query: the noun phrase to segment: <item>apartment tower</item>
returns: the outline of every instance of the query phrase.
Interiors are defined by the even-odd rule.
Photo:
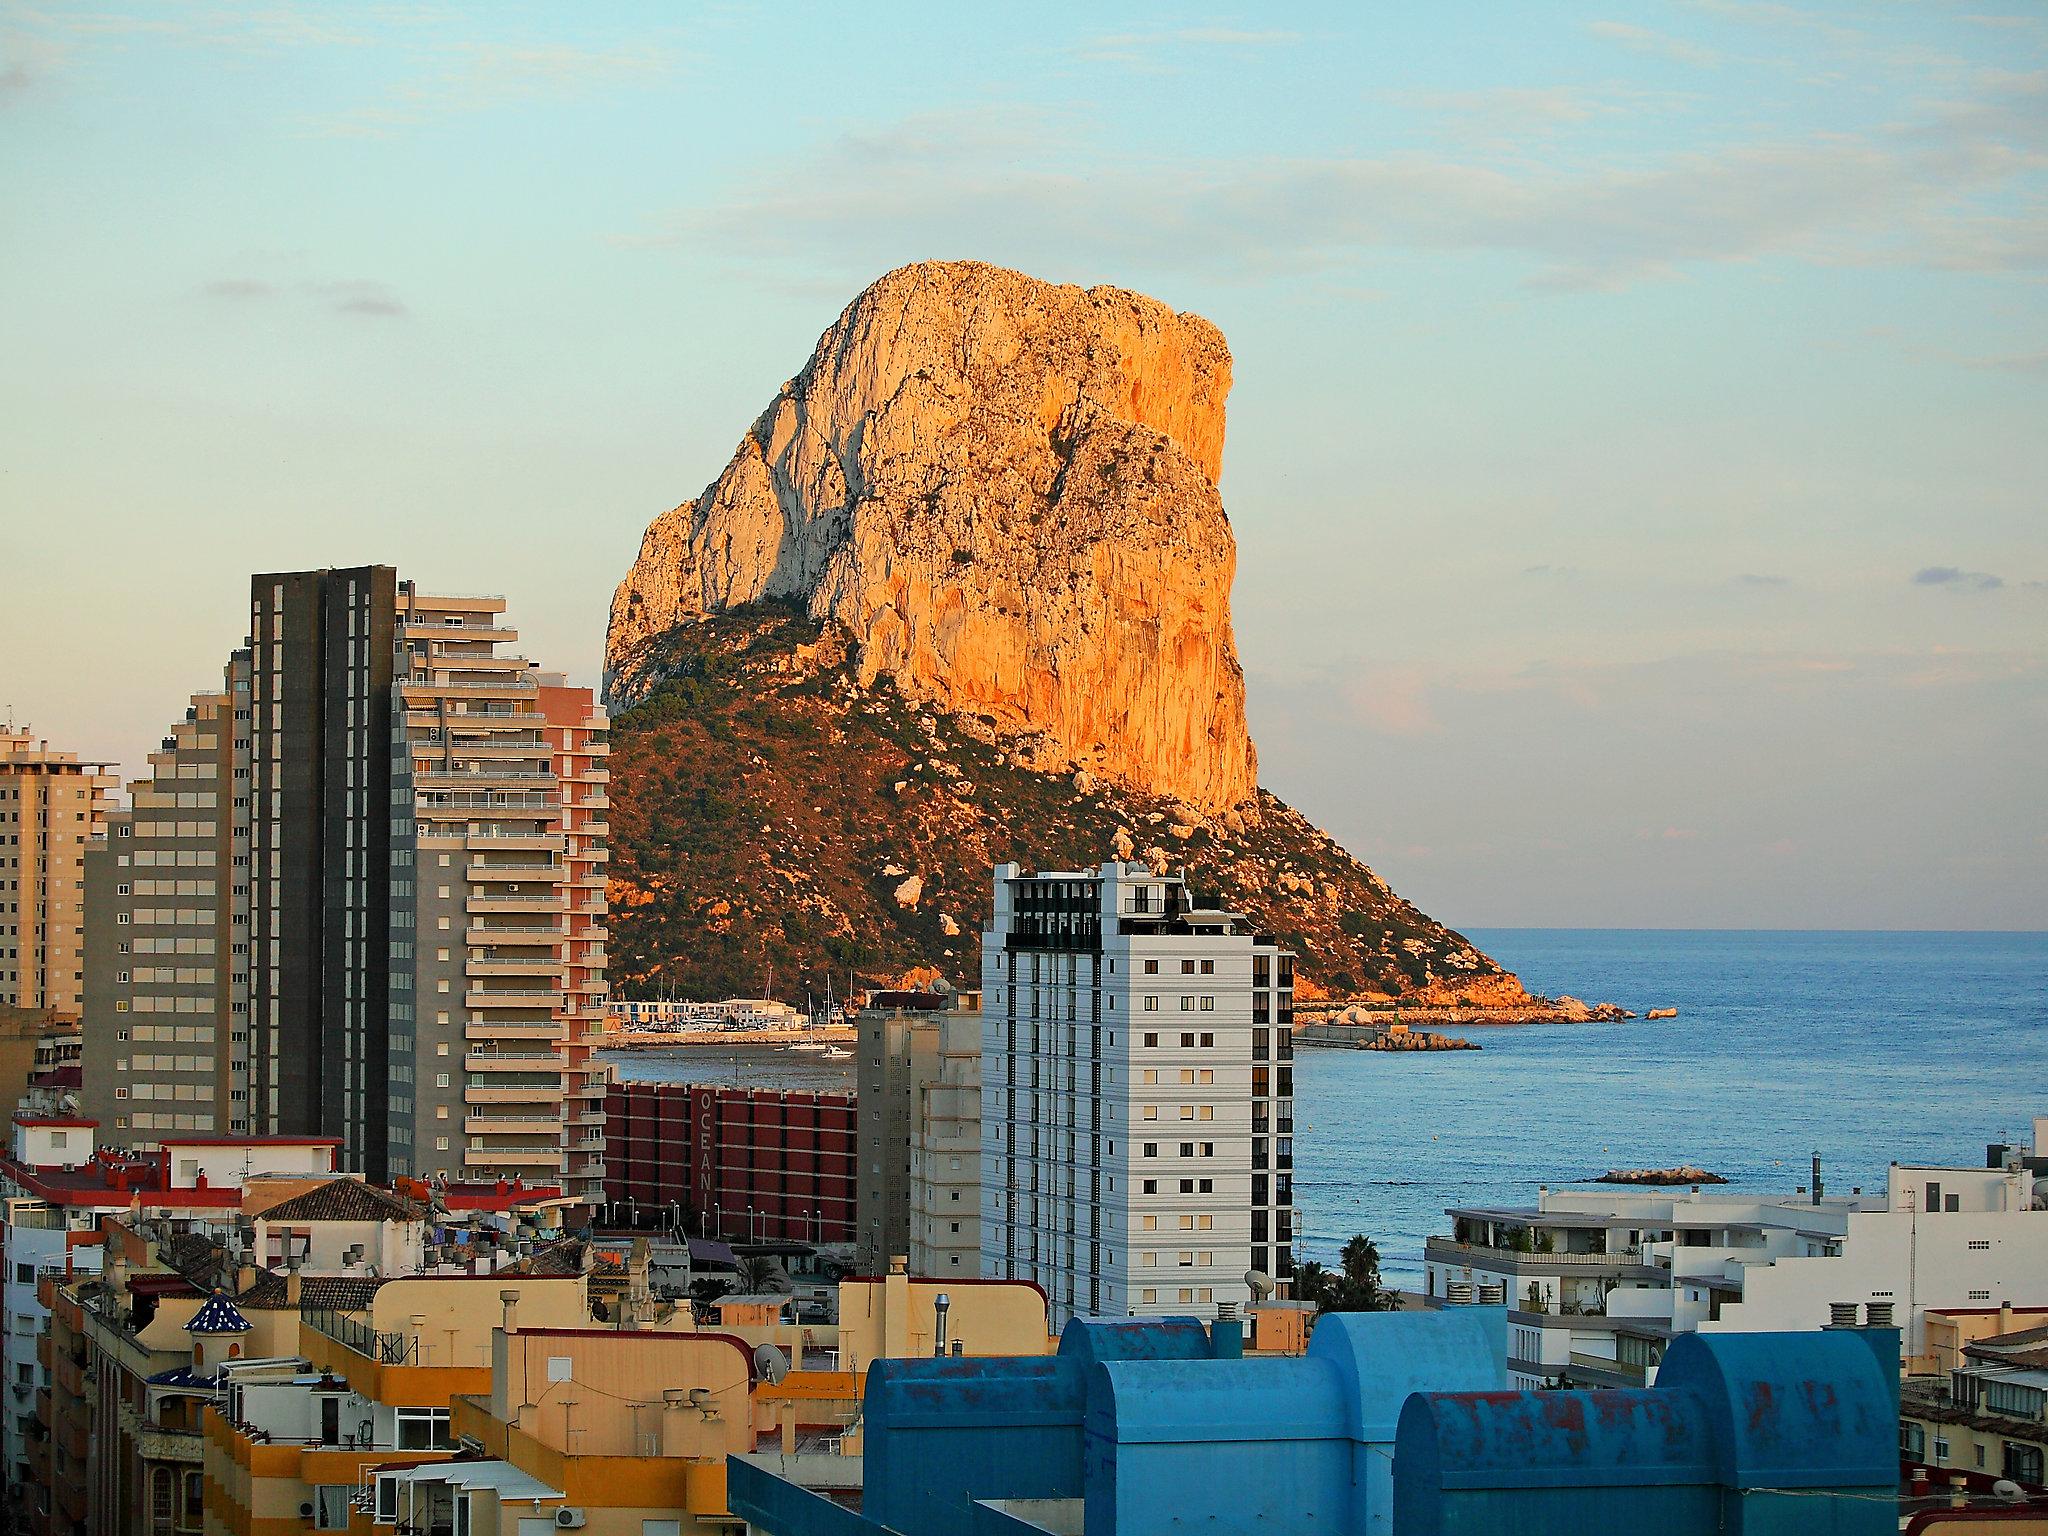
[[[252,580],[249,647],[231,662],[225,693],[199,697],[95,863],[109,896],[104,919],[94,918],[88,1093],[113,1145],[150,1144],[159,1130],[195,1131],[204,1115],[222,1132],[338,1137],[345,1169],[382,1182],[399,1173],[459,1180],[513,1178],[600,1200],[604,1087],[589,1058],[604,1022],[607,717],[591,695],[499,648],[514,639],[501,597],[427,596],[387,566],[256,575]],[[167,924],[178,961],[140,960],[142,938]]]
[[[503,621],[503,599],[427,595],[399,584],[392,777],[389,1104],[390,1173],[559,1184],[594,1202],[602,1198],[603,1085],[590,1068],[590,1042],[604,1029],[608,726],[590,690],[571,688],[498,647],[518,637]]]
[[[912,1274],[979,1274],[979,1110],[980,997],[978,993],[878,991],[857,1016],[858,1259],[871,1273],[886,1273],[892,1258],[908,1257]],[[947,1214],[938,1229],[947,1238],[935,1266],[930,1217],[932,1206]]]
[[[84,986],[84,852],[110,809],[118,778],[9,726],[0,730],[0,1003],[75,1019],[80,1016]]]
[[[247,988],[247,781],[247,734],[247,654],[239,654],[228,669],[225,690],[193,695],[184,717],[149,756],[150,776],[129,785],[129,805],[108,815],[105,832],[86,853],[87,923],[85,1006],[95,1044],[84,1058],[83,1108],[107,1130],[106,1140],[134,1148],[154,1147],[165,1134],[224,1134],[246,1130]]]
[[[996,866],[993,919],[983,938],[981,1269],[984,1276],[1035,1281],[1049,1297],[1055,1326],[1076,1315],[1213,1314],[1221,1304],[1249,1303],[1248,1271],[1284,1279],[1292,1274],[1292,956],[1242,916],[1199,903],[1181,877],[1158,875],[1139,864],[1105,863],[1093,871],[1025,873],[1014,863]]]
[[[250,1049],[247,1090],[253,1131],[340,1136],[346,1168],[382,1182],[388,1175],[386,1034],[402,1027],[390,1007],[388,951],[406,936],[393,929],[391,708],[398,582],[389,566],[256,575],[252,580],[249,622],[251,664]]]

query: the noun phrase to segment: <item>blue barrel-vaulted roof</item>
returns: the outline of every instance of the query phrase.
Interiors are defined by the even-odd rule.
[[[1659,1390],[1694,1393],[1706,1404],[1713,1421],[1716,1479],[1733,1488],[1805,1488],[1895,1484],[1897,1476],[1897,1415],[1892,1389],[1877,1355],[1858,1331],[1837,1330],[1802,1333],[1696,1333],[1679,1336],[1668,1349],[1656,1383]]]
[[[1487,1391],[1506,1384],[1506,1315],[1503,1307],[1466,1306],[1435,1311],[1384,1313],[1331,1313],[1319,1319],[1309,1344],[1309,1358],[1329,1360],[1344,1378],[1350,1411],[1345,1427],[1352,1438],[1368,1442],[1392,1442],[1405,1400],[1415,1391]]]
[[[1076,1318],[1068,1323],[1061,1336],[1058,1355],[1083,1361],[1120,1360],[1210,1359],[1215,1352],[1210,1334],[1200,1321],[1190,1317],[1100,1320]]]

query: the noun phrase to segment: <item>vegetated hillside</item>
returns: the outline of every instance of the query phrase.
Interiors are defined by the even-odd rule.
[[[613,724],[611,977],[622,995],[755,996],[770,985],[785,999],[823,990],[827,979],[895,980],[930,967],[956,984],[975,985],[993,864],[1014,858],[1028,867],[1085,867],[1120,855],[1187,872],[1195,888],[1251,915],[1300,953],[1301,992],[1509,1004],[1527,1001],[1518,983],[1461,937],[1419,912],[1298,813],[1262,790],[1256,806],[1204,824],[1176,803],[1102,785],[1087,774],[1034,771],[1029,738],[1007,739],[982,719],[946,716],[902,702],[885,679],[861,688],[843,634],[789,605],[770,604],[708,617],[654,640],[635,664],[653,682]]]

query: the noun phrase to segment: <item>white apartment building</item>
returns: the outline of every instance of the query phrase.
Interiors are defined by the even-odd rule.
[[[2033,1156],[1999,1146],[1983,1167],[1890,1167],[1885,1195],[1829,1196],[1811,1190],[1779,1198],[1692,1189],[1613,1188],[1542,1190],[1536,1207],[1452,1209],[1453,1235],[1425,1244],[1426,1295],[1448,1303],[1504,1301],[1512,1308],[1510,1363],[1519,1376],[1550,1377],[1567,1368],[1580,1380],[1651,1378],[1666,1338],[1687,1331],[1780,1331],[1853,1323],[1898,1325],[1909,1367],[1928,1369],[1927,1314],[2048,1304],[2048,1116],[2035,1120]]]
[[[1292,956],[1241,916],[1200,903],[1179,876],[1158,875],[1139,864],[1105,863],[1095,870],[1025,873],[1014,863],[995,867],[993,920],[983,936],[981,1267],[984,1276],[1034,1281],[1046,1292],[1055,1329],[1073,1316],[1201,1314],[1251,1301],[1247,1272],[1292,1275]]]

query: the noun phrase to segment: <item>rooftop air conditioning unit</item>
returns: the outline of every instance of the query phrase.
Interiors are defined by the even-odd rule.
[[[586,1523],[586,1514],[582,1508],[565,1506],[557,1509],[554,1516],[556,1528],[567,1529],[582,1528]]]

